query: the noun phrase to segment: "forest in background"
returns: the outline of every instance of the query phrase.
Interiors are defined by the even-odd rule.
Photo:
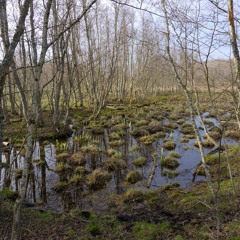
[[[11,68],[4,91],[4,108],[8,108],[12,113],[17,112],[26,118],[31,104],[35,76],[33,72],[38,72],[39,91],[39,108],[51,108],[54,113],[53,118],[54,124],[58,125],[61,108],[68,109],[70,103],[74,106],[82,106],[83,102],[93,108],[93,114],[97,115],[106,102],[109,96],[119,101],[152,95],[167,91],[173,91],[180,90],[166,52],[166,30],[160,1],[142,3],[143,9],[152,9],[152,13],[145,10],[138,10],[125,3],[121,4],[113,1],[105,2],[97,1],[85,16],[77,16],[87,7],[87,3],[76,1],[57,1],[52,3],[48,13],[44,8],[43,3],[33,2],[30,12],[26,20],[25,28],[15,52],[13,65]],[[193,78],[198,90],[223,91],[223,84],[228,92],[234,80],[233,59],[230,49],[230,40],[228,32],[228,14],[221,10],[221,0],[217,7],[209,1],[197,1],[189,3],[178,3],[174,2],[168,2],[171,37],[170,45],[173,58],[179,73],[189,88],[193,85]],[[8,10],[9,19],[9,33],[4,37],[6,48],[11,37],[19,10],[9,2]],[[4,121],[8,121],[7,110]],[[1,47],[4,49],[4,40]],[[80,17],[81,21],[75,20]]]

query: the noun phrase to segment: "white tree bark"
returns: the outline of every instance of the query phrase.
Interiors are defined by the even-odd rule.
[[[182,81],[177,69],[170,50],[170,32],[169,19],[165,3],[165,0],[161,0],[162,5],[165,19],[166,33],[166,49],[168,57],[174,71],[175,77],[175,79],[182,89],[186,97],[188,104],[188,105],[190,112],[191,122],[193,126],[195,134],[199,147],[200,154],[201,156],[202,166],[204,170],[206,175],[206,179],[211,192],[214,198],[216,197],[216,190],[212,182],[210,173],[207,165],[206,162],[204,151],[202,144],[201,138],[195,120],[195,116],[193,104],[191,96],[186,86]]]

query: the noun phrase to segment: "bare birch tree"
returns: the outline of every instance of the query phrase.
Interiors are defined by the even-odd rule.
[[[191,93],[187,87],[186,84],[185,80],[182,79],[172,56],[170,43],[171,37],[170,27],[169,20],[169,15],[167,9],[166,2],[165,0],[161,0],[164,16],[165,20],[166,42],[166,52],[168,56],[168,58],[172,66],[175,75],[175,79],[182,89],[185,95],[187,100],[190,113],[191,122],[193,126],[199,149],[201,156],[202,165],[206,175],[206,179],[209,187],[214,198],[216,197],[216,190],[211,179],[211,176],[207,165],[204,151],[201,138],[199,132],[199,130],[196,123],[195,116],[196,116],[193,101],[193,97],[192,99]]]

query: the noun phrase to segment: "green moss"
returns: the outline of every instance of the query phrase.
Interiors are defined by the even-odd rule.
[[[91,222],[88,226],[87,224],[86,231],[87,231],[94,237],[100,236],[102,232],[102,226],[100,225],[98,224],[100,223],[94,222],[92,224]]]
[[[175,236],[173,240],[185,240],[187,239],[181,236],[182,235],[177,235],[176,238]]]
[[[224,224],[223,231],[228,235],[226,236],[231,236],[233,237],[227,239],[231,240],[240,240],[239,234],[240,230],[240,228],[239,221],[235,219],[230,222],[228,222],[225,226]]]
[[[134,238],[135,239],[152,240],[157,239],[161,237],[162,239],[164,236],[168,236],[168,233],[169,235],[171,230],[170,227],[170,223],[167,221],[163,221],[163,222],[156,224],[152,223],[140,222],[136,222],[133,227],[133,230],[132,235]]]
[[[206,163],[209,165],[213,165],[218,163],[219,161],[219,156],[217,155],[207,155],[206,158]]]
[[[137,170],[133,170],[129,172],[126,177],[126,181],[132,184],[134,184],[142,179],[141,173]]]
[[[1,199],[1,198],[6,199],[12,200],[15,201],[19,195],[16,191],[13,191],[9,189],[4,189],[6,190],[1,190],[0,193],[0,201]],[[1,201],[0,203],[1,205]]]

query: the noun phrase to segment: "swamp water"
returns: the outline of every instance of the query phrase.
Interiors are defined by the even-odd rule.
[[[182,126],[178,125],[178,128],[167,132],[164,138],[158,138],[150,144],[146,145],[130,134],[130,130],[134,129],[134,125],[127,129],[123,137],[121,138],[122,142],[121,146],[110,146],[110,142],[109,138],[111,129],[104,129],[103,134],[96,135],[92,134],[90,130],[84,127],[74,132],[73,136],[69,138],[66,142],[61,142],[49,143],[41,148],[37,141],[33,155],[34,178],[29,179],[29,185],[27,193],[27,198],[29,202],[41,202],[43,198],[43,190],[47,201],[46,207],[49,209],[60,210],[63,208],[68,208],[70,204],[81,208],[86,203],[83,196],[91,196],[94,190],[89,188],[84,184],[65,187],[63,191],[55,191],[51,188],[62,178],[55,170],[57,162],[56,159],[56,148],[67,151],[71,154],[81,151],[83,147],[96,146],[94,152],[86,151],[83,153],[86,163],[85,168],[92,172],[95,169],[102,169],[105,161],[109,158],[106,153],[109,149],[113,149],[121,154],[121,158],[124,162],[125,166],[117,172],[111,172],[112,178],[102,190],[97,191],[98,196],[103,196],[109,193],[124,193],[128,188],[153,189],[157,189],[167,183],[171,184],[176,182],[183,188],[187,188],[191,187],[193,183],[194,173],[201,160],[200,154],[198,148],[194,147],[195,138],[191,139],[186,143],[183,143],[179,140],[185,136],[180,130]],[[160,159],[169,155],[171,151],[163,149],[163,143],[170,138],[176,145],[174,152],[179,153],[178,163],[180,165],[173,170],[164,171],[160,163]],[[21,170],[24,158],[17,153],[19,152],[12,149],[9,156],[3,155],[3,162],[7,162],[8,156],[11,162],[16,162],[12,164],[11,179],[11,190],[19,189],[19,181],[16,177],[16,168]],[[141,174],[141,180],[132,185],[125,180],[128,172],[137,169]],[[140,157],[145,158],[146,162],[145,166],[138,167],[132,163]],[[5,170],[3,167],[0,174],[0,187],[2,187],[5,177]],[[219,125],[215,118],[207,118],[213,123],[208,128]],[[196,175],[194,182],[204,181],[205,177]],[[232,145],[237,145],[236,141],[232,139],[227,139],[227,144]],[[45,165],[39,165],[39,159],[45,159]],[[213,148],[205,148],[205,154],[208,154]],[[206,119],[208,113],[204,113],[203,118]],[[198,119],[195,120],[199,128],[200,126]],[[200,130],[202,138],[205,131]],[[163,120],[163,124],[169,120]]]

